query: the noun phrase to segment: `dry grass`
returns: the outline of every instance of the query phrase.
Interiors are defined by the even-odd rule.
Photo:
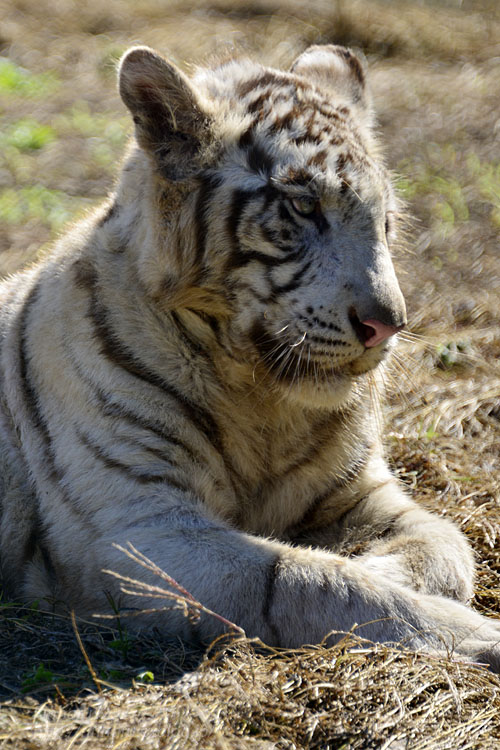
[[[114,62],[126,46],[140,41],[169,52],[179,63],[198,60],[233,44],[273,64],[286,64],[310,42],[339,42],[362,48],[368,56],[380,126],[389,161],[409,208],[407,249],[398,255],[398,266],[412,321],[389,380],[387,448],[395,469],[421,503],[458,521],[476,549],[478,566],[475,606],[492,617],[500,615],[500,366],[500,260],[498,250],[500,219],[499,78],[500,12],[497,2],[456,1],[437,5],[369,0],[212,0],[108,0],[107,4],[66,0],[3,0],[0,52],[14,64],[7,76],[0,60],[0,270],[5,273],[34,257],[62,228],[64,221],[93,205],[109,191],[130,125],[114,89]],[[279,653],[243,639],[208,656],[195,668],[201,653],[153,634],[140,638],[130,636],[123,621],[112,626],[78,623],[86,660],[68,620],[5,604],[0,610],[0,689],[6,698],[0,713],[0,746],[25,749],[94,748],[372,748],[449,750],[500,746],[500,679],[478,667],[368,644],[349,634],[331,650],[320,647]]]
[[[3,725],[11,731],[5,746],[19,748],[50,747],[123,748],[127,750],[157,748],[302,748],[411,748],[415,750],[485,747],[484,740],[500,741],[500,727],[495,722],[499,706],[499,681],[489,673],[471,666],[394,650],[346,635],[338,645],[329,649],[321,647],[277,652],[256,643],[236,642],[214,657],[207,656],[199,668],[168,688],[160,686],[139,686],[74,700],[65,705],[16,703],[5,708]]]

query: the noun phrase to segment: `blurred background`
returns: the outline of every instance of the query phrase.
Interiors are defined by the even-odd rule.
[[[421,501],[456,519],[469,535],[481,555],[484,586],[478,588],[478,606],[499,609],[490,588],[498,583],[500,560],[496,540],[500,524],[498,467],[500,463],[500,254],[500,5],[496,0],[425,2],[369,0],[98,0],[0,0],[0,273],[6,273],[37,257],[68,223],[95,206],[112,187],[125,144],[132,131],[130,120],[116,92],[116,62],[127,47],[138,42],[153,46],[189,72],[192,66],[230,48],[277,66],[289,66],[295,56],[311,43],[340,43],[362,51],[368,60],[381,140],[400,195],[408,214],[401,248],[395,248],[397,268],[408,304],[410,322],[389,380],[388,447],[395,470]]]

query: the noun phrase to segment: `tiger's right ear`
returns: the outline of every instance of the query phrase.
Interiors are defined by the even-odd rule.
[[[148,47],[134,47],[124,54],[119,67],[119,91],[122,99],[132,114],[136,129],[136,136],[140,145],[153,156],[162,175],[170,180],[176,181],[189,178],[201,169],[202,151],[208,137],[210,118],[203,110],[198,93],[189,80],[179,69]]]
[[[366,123],[370,126],[372,118],[370,90],[367,85],[365,68],[360,58],[349,49],[342,46],[331,45],[313,45],[306,49],[295,61],[290,70],[295,73],[307,78],[324,91],[330,90],[333,94],[342,96],[350,106],[354,108]]]

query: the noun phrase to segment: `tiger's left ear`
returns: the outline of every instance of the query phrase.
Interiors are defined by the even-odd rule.
[[[119,65],[119,89],[122,99],[132,114],[136,129],[136,138],[141,147],[153,157],[161,174],[169,180],[177,181],[189,178],[200,170],[204,148],[209,141],[210,131],[210,118],[203,105],[201,96],[188,78],[174,65],[149,47],[135,47],[126,52]]]
[[[314,45],[305,50],[295,61],[291,67],[291,71],[308,79],[320,88],[342,97],[352,107],[359,113],[363,115],[366,124],[370,126],[372,118],[371,98],[366,80],[365,67],[359,58],[346,47],[335,45]]]

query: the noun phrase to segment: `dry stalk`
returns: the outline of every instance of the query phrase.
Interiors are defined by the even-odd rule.
[[[133,561],[158,577],[175,591],[126,576],[111,570],[104,570],[103,572],[112,576],[124,584],[128,584],[131,588],[121,585],[121,592],[129,595],[151,599],[168,599],[173,601],[177,607],[181,609],[187,617],[196,622],[202,613],[210,616],[218,620],[228,628],[241,636],[246,637],[243,629],[221,615],[211,610],[200,602],[180,584],[146,556],[136,549],[131,543],[127,541],[127,548],[117,544],[112,545],[126,555]],[[143,609],[139,612],[129,613],[122,613],[128,616],[132,615],[164,611],[170,607]],[[114,615],[99,615],[99,617],[114,618]]]
[[[74,632],[80,649],[88,668],[91,675],[93,681],[96,686],[98,692],[101,693],[101,687],[99,679],[96,673],[85,648],[82,640],[77,626],[75,613],[73,609],[71,612],[71,620]]]

